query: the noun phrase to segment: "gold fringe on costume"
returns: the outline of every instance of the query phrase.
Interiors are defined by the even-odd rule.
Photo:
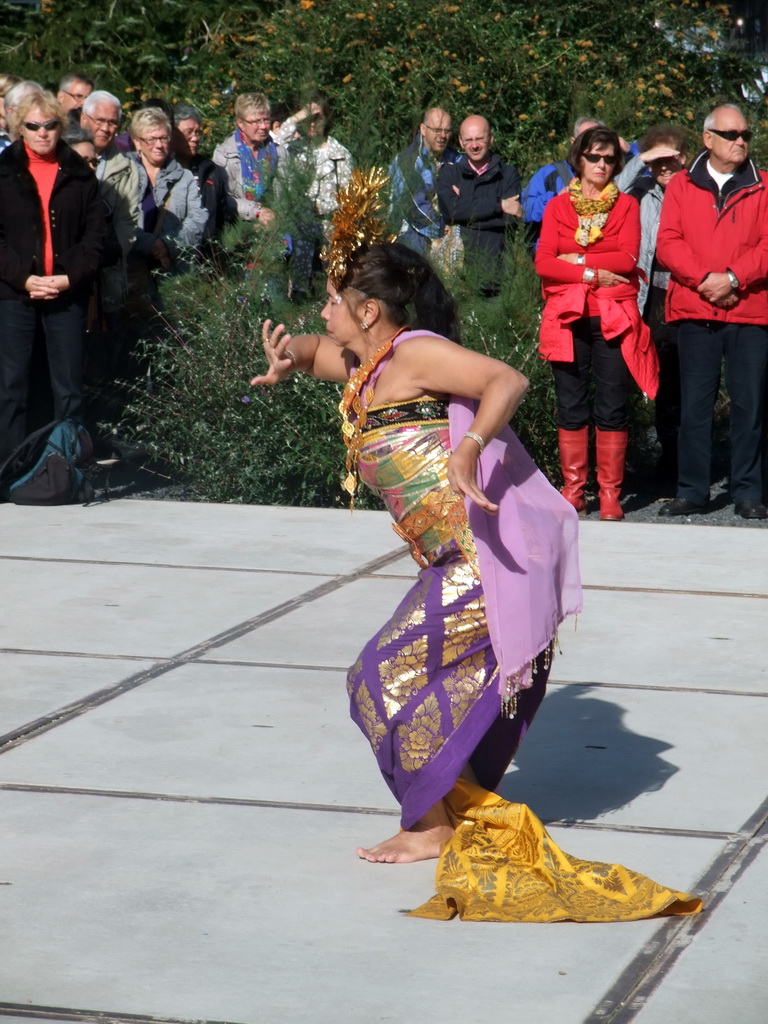
[[[697,914],[702,908],[702,901],[690,895],[667,889],[648,878],[619,865],[579,860],[561,851],[528,806],[509,802],[461,778],[444,800],[455,833],[441,851],[436,874],[436,895],[409,915],[448,921],[458,914],[462,920],[509,922],[619,922],[662,916]]]

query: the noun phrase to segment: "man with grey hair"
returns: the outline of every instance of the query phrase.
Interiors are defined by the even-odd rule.
[[[102,303],[110,329],[120,337],[123,325],[122,315],[127,299],[127,258],[135,240],[139,214],[139,176],[136,163],[120,152],[114,142],[122,115],[121,103],[113,94],[100,90],[91,93],[84,101],[80,122],[82,127],[91,133],[98,158],[96,173],[97,179],[108,187],[102,191],[110,197],[110,210],[112,223],[123,257],[113,265],[102,269],[100,278]]]
[[[203,132],[201,113],[192,105],[180,104],[173,108],[174,128],[172,134],[173,155],[180,164],[191,171],[197,179],[203,205],[209,215],[201,249],[205,254],[209,240],[218,235],[225,225],[237,221],[237,208],[235,200],[228,194],[227,179],[224,169],[213,162],[212,158],[199,152]]]
[[[24,80],[13,86],[4,96],[8,136],[12,142],[19,138],[19,134],[16,124],[15,112],[21,101],[29,95],[43,92],[43,86],[32,80]]]
[[[724,104],[714,109],[704,121],[703,148],[687,168],[673,177],[666,189],[657,239],[657,258],[671,274],[666,301],[666,321],[677,322],[681,389],[681,419],[678,441],[677,497],[660,508],[661,516],[687,516],[704,510],[709,500],[712,426],[723,358],[730,401],[731,451],[730,491],[736,514],[746,519],[768,519],[762,492],[761,458],[766,376],[768,369],[768,173],[759,171],[749,157],[749,144],[752,134],[739,107]]]
[[[61,79],[57,96],[58,101],[67,112],[80,110],[88,96],[93,92],[95,84],[91,78],[81,72],[70,72]]]

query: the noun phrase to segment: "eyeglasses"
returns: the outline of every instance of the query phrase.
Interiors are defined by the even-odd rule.
[[[448,137],[452,136],[452,130],[444,128],[436,127],[426,124],[423,125],[423,126],[437,135]]]
[[[192,129],[179,129],[180,133],[187,139],[194,138],[201,138],[203,134],[202,130],[199,128],[194,128]]]
[[[170,141],[170,136],[166,135],[161,136],[151,137],[144,138],[140,137],[137,140],[147,145],[155,147],[168,144]]]
[[[76,101],[82,104],[88,97],[91,93],[74,93],[64,89],[64,93]]]
[[[593,164],[597,164],[601,159],[609,166],[613,166],[617,163],[618,157],[615,155],[609,155],[590,153],[584,153],[582,155],[584,159]]]
[[[83,114],[82,116],[87,118],[94,124],[100,128],[104,129],[105,128],[116,129],[119,125],[119,121],[114,119],[98,118],[88,114]]]
[[[707,131],[720,137],[727,141],[734,142],[740,138],[748,144],[754,134],[751,130],[747,129],[741,131],[733,130],[726,130],[708,129]]]
[[[262,118],[254,119],[242,119],[243,123],[247,124],[251,126],[271,126],[272,120],[267,117]]]
[[[59,127],[61,123],[57,118],[43,123],[31,122],[22,122],[24,128],[31,132],[38,132],[41,130],[52,131]]]

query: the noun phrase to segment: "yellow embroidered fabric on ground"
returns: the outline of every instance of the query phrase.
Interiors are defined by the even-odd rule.
[[[509,803],[482,788],[460,779],[444,801],[456,833],[442,849],[436,872],[437,895],[409,915],[448,921],[458,914],[463,920],[518,922],[580,921],[587,922],[639,920],[656,916],[696,914],[703,908],[701,900],[688,894],[671,891],[648,878],[619,865],[578,860],[560,850],[538,819],[526,805]]]

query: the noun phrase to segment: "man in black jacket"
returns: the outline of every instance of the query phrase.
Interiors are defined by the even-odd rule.
[[[487,295],[498,294],[500,261],[507,239],[509,229],[516,225],[523,212],[519,201],[520,177],[514,166],[502,163],[498,155],[492,153],[493,137],[489,123],[484,117],[474,115],[465,119],[460,126],[459,139],[466,158],[442,168],[438,180],[438,198],[441,213],[447,224],[460,225],[464,251],[464,265],[476,270],[481,290]]]
[[[83,409],[82,375],[86,315],[91,285],[98,271],[104,245],[105,229],[104,209],[95,175],[80,157],[59,139],[67,116],[52,94],[40,91],[21,100],[17,108],[20,138],[0,154],[0,419],[0,462],[22,442],[28,430],[27,408],[29,392],[41,383],[30,378],[36,332],[41,329],[45,336],[55,417],[81,420]]]

